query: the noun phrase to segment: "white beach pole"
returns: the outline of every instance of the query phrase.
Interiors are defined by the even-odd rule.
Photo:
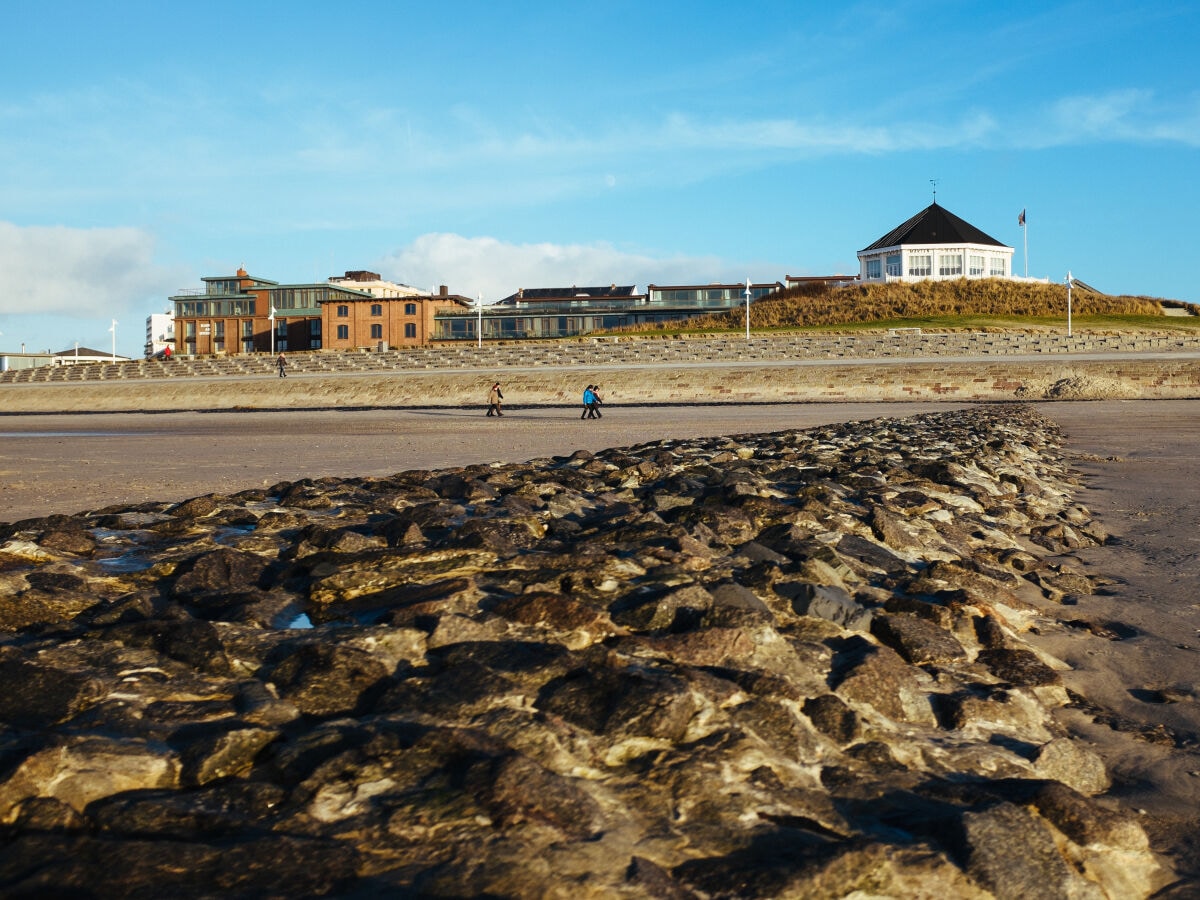
[[[116,327],[118,323],[117,320],[113,319],[109,330],[112,334],[112,359],[115,363],[116,351],[115,353],[116,339]]]
[[[482,345],[482,297],[481,293],[477,293],[477,348],[481,349]]]
[[[745,328],[747,342],[750,338],[750,310],[751,288],[751,282],[748,277],[746,281],[745,299]]]
[[[1066,278],[1067,292],[1067,334],[1069,338],[1072,334],[1072,284],[1073,280],[1070,270]]]

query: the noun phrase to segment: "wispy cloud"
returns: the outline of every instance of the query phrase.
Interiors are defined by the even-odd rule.
[[[422,288],[446,284],[454,292],[472,296],[482,294],[485,303],[496,301],[523,288],[603,285],[613,283],[645,285],[651,283],[737,282],[757,274],[736,270],[730,262],[713,257],[663,256],[626,251],[608,244],[509,243],[489,237],[468,237],[446,233],[425,234],[379,261],[380,272],[390,278]],[[777,267],[759,277],[776,278],[783,268]]]
[[[1040,132],[1035,131],[1031,137],[1039,146],[1101,142],[1142,144],[1147,143],[1171,143],[1200,148],[1200,93],[1176,102],[1164,102],[1152,90],[1124,89],[1099,94],[1064,97],[1051,104],[1046,111],[1044,125]]]

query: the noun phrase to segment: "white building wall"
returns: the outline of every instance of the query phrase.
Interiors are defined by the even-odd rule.
[[[376,297],[383,298],[392,298],[414,296],[427,296],[427,292],[410,286],[383,280],[369,281],[361,281],[345,278],[328,278],[329,284],[367,292]]]
[[[928,280],[948,280],[960,278],[980,278],[999,277],[1011,280],[1028,280],[1013,276],[1012,270],[1013,248],[994,245],[970,244],[947,244],[907,245],[859,252],[860,278],[864,283],[909,282]],[[900,274],[888,273],[888,257],[900,257]],[[971,273],[971,257],[982,258],[982,272]],[[945,266],[943,257],[957,257],[959,266]]]
[[[147,358],[153,357],[169,346],[174,353],[174,317],[172,311],[163,313],[154,313],[147,317],[146,326],[146,339],[144,351]]]

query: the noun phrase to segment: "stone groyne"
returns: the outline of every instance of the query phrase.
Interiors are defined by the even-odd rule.
[[[1147,897],[1171,881],[1137,814],[1111,797],[1104,762],[1058,722],[1061,707],[1101,711],[1062,685],[1063,663],[1036,651],[1024,635],[1058,622],[1061,604],[1097,588],[1071,551],[1106,541],[1105,529],[1079,504],[1055,426],[1026,407],[1008,405],[768,434],[666,441],[524,463],[282,483],[262,489],[0,525],[0,748],[0,891],[12,896],[168,896],[843,897]]]

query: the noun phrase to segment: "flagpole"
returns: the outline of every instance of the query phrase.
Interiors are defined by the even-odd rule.
[[[1028,279],[1028,247],[1027,234],[1026,211],[1027,210],[1023,209],[1019,216],[1018,221],[1019,225],[1022,229],[1024,250],[1023,252],[1024,260],[1024,277]]]

